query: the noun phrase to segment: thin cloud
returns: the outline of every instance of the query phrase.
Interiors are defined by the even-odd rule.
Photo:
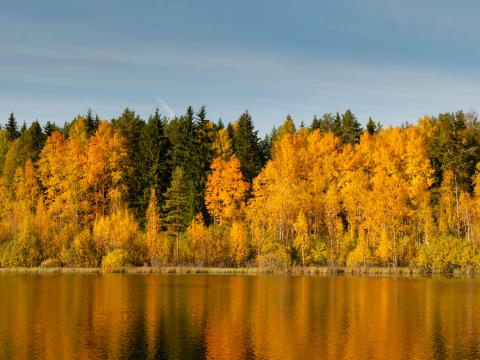
[[[169,118],[174,118],[176,115],[175,111],[170,107],[166,101],[161,98],[157,98],[157,100],[161,107],[166,113]]]

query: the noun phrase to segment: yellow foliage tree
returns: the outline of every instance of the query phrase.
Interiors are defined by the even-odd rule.
[[[214,246],[213,239],[205,226],[202,214],[197,214],[186,231],[190,239],[191,243],[190,247],[191,253],[191,257],[194,263],[206,266],[210,265],[214,261],[216,260],[216,252]]]
[[[246,192],[249,190],[249,184],[243,180],[243,176],[240,170],[240,162],[234,155],[231,159],[226,161],[220,157],[215,158],[211,165],[212,172],[208,177],[206,185],[205,198],[205,202],[207,209],[217,223],[221,224],[232,220],[241,218],[244,209]]]
[[[23,170],[21,167],[17,168],[15,176],[15,196],[17,201],[24,202],[29,210],[33,212],[41,195],[41,192],[38,183],[35,170],[32,162],[29,158],[25,164],[25,168]]]
[[[230,229],[229,236],[229,241],[230,253],[232,258],[238,267],[242,264],[247,260],[249,252],[248,239],[246,230],[243,223],[238,221],[234,221]]]
[[[226,161],[227,161],[231,158],[233,154],[233,150],[232,141],[229,136],[227,129],[220,129],[217,133],[215,140],[213,144],[213,149],[215,150],[216,156],[221,158]]]
[[[92,216],[106,215],[112,211],[120,209],[122,204],[122,200],[127,190],[125,179],[128,176],[130,169],[127,164],[127,152],[125,148],[125,140],[118,134],[117,134],[112,126],[106,122],[101,122],[94,136],[91,137],[87,147],[87,156],[84,173],[83,184],[85,190],[89,197],[89,203],[94,205],[91,211]]]
[[[169,246],[166,237],[160,234],[160,218],[158,208],[157,197],[154,188],[152,188],[150,196],[149,203],[146,213],[146,241],[148,257],[151,263],[155,263],[159,262],[164,264],[168,262],[169,252]]]
[[[294,229],[296,234],[294,242],[296,249],[301,253],[302,263],[303,268],[306,262],[306,258],[311,250],[311,246],[308,225],[307,220],[302,209],[298,215],[297,220],[294,225]]]
[[[104,217],[99,217],[95,222],[93,228],[93,238],[98,254],[100,258],[106,255],[113,250],[118,249],[126,251],[130,256],[135,257],[136,245],[140,231],[139,225],[132,214],[127,210],[118,210]]]

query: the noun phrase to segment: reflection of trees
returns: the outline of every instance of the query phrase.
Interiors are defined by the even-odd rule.
[[[38,356],[49,358],[222,358],[234,359],[251,358],[360,358],[379,359],[445,357],[478,358],[480,354],[478,299],[478,280],[361,278],[335,277],[305,277],[160,275],[64,275],[40,276],[4,274],[0,276],[0,351],[7,358],[30,358]]]

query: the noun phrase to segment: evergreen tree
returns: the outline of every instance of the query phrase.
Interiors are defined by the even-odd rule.
[[[263,161],[264,165],[270,158],[271,154],[272,143],[272,139],[271,135],[267,134],[266,134],[263,140],[261,140],[260,144],[262,149],[263,157]]]
[[[320,128],[320,118],[319,120],[315,114],[314,117],[310,126],[310,129],[315,130]]]
[[[21,128],[20,129],[20,135],[24,134],[27,130],[27,126],[25,121],[24,121]]]
[[[30,143],[32,151],[35,155],[32,158],[32,160],[36,160],[44,145],[46,140],[46,137],[38,121],[33,121],[29,129],[24,133],[24,136],[29,138],[25,141]]]
[[[225,128],[224,124],[221,118],[220,117],[216,124],[216,129],[217,131]]]
[[[190,163],[194,150],[193,138],[194,126],[194,115],[192,107],[188,107],[185,115],[175,118],[170,121],[166,130],[167,131],[167,135],[172,145],[172,164],[173,168],[178,167],[184,167],[188,172],[188,169],[185,165]]]
[[[185,181],[184,170],[180,167],[176,167],[172,175],[172,181],[164,196],[166,200],[163,209],[164,216],[163,221],[169,231],[173,232],[176,237],[176,262],[178,265],[179,241],[179,235],[188,225],[191,218],[190,211],[190,206],[191,200],[189,197],[190,193],[189,188]]]
[[[423,123],[423,127],[431,127],[431,130],[425,134],[425,139],[435,173],[436,186],[439,187],[444,172],[452,170],[459,188],[471,192],[472,190],[472,182],[471,178],[475,171],[475,166],[480,160],[480,128],[477,122],[467,121],[464,113],[460,111],[456,113],[443,113],[431,119],[427,118],[428,124]]]
[[[26,162],[30,159],[33,161],[37,160],[45,142],[45,136],[42,131],[41,127],[37,121],[34,121],[30,127],[22,133],[18,139],[10,144],[7,154],[6,153],[3,169],[3,174],[10,185],[12,185],[13,177],[17,168],[25,166]]]
[[[210,165],[215,155],[213,145],[216,135],[213,123],[206,118],[206,110],[203,105],[200,110],[197,112],[194,125],[194,144],[195,148],[193,153],[191,166],[192,172],[192,178],[195,191],[194,192],[194,214],[202,213],[207,220],[208,213],[206,211],[204,202],[205,192],[205,185],[210,169]]]
[[[163,203],[163,196],[170,181],[171,171],[171,145],[170,141],[166,135],[165,131],[166,119],[162,120],[157,109],[154,115],[150,116],[146,126],[142,129],[140,137],[138,163],[141,175],[141,187],[143,190],[143,196],[139,205],[144,211],[147,205],[149,194],[149,189],[153,189],[156,193],[160,194],[160,203]]]
[[[85,118],[87,125],[88,132],[90,135],[94,133],[98,127],[100,121],[97,114],[94,118],[93,113],[91,108],[89,108],[85,117]]]
[[[258,135],[258,131],[254,129],[252,119],[248,111],[245,111],[234,125],[229,127],[229,132],[232,139],[234,152],[240,161],[241,165],[241,170],[247,182],[251,183],[263,166],[265,157]]]
[[[55,131],[60,131],[59,127],[53,123],[49,121],[47,121],[43,128],[43,133],[44,133],[46,137],[48,137]]]
[[[145,122],[141,118],[128,108],[126,108],[120,117],[112,120],[112,124],[114,128],[125,140],[125,146],[128,156],[128,163],[132,171],[132,175],[128,177],[127,184],[129,191],[127,199],[127,203],[131,206],[137,219],[144,219],[145,209],[142,205],[144,196],[144,190],[142,187],[142,181],[143,175],[141,171],[141,164],[142,160],[140,157],[140,141],[142,130],[145,126]]]
[[[352,144],[356,144],[359,142],[362,131],[363,131],[361,125],[358,121],[355,116],[351,111],[352,110],[347,110],[342,116],[342,124],[341,139],[342,143],[346,144],[348,143]]]
[[[376,133],[381,129],[381,125],[379,123],[375,123],[372,119],[373,118],[369,117],[366,128],[367,132],[371,135],[375,134]]]
[[[343,128],[342,119],[339,113],[337,112],[334,117],[331,126],[331,132],[333,132],[333,134],[340,138],[342,138]]]
[[[8,131],[10,140],[14,140],[18,138],[20,135],[20,131],[19,133],[17,122],[13,112],[11,113],[9,117],[6,125],[5,128]]]
[[[182,168],[184,181],[186,185],[186,191],[188,191],[189,207],[189,216],[188,223],[192,219],[195,213],[193,179],[194,179],[195,169],[194,163],[195,159],[194,124],[194,114],[193,109],[189,106],[185,115],[172,119],[168,124],[166,131],[169,140],[171,144],[171,169]]]

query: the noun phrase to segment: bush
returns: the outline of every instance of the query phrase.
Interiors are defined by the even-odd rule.
[[[62,267],[62,263],[61,261],[57,259],[50,258],[43,261],[42,262],[40,266],[46,268]]]
[[[416,264],[423,267],[437,271],[446,272],[452,272],[456,269],[466,270],[467,269],[478,267],[480,260],[480,252],[477,245],[457,238],[452,236],[441,236],[431,241],[430,245],[424,244],[422,245],[415,260]]]
[[[90,266],[94,267],[98,265],[96,257],[97,256],[96,251],[95,244],[92,238],[90,230],[87,228],[78,233],[73,242],[73,245],[75,262],[77,265],[86,266]]]
[[[105,272],[120,272],[124,271],[124,268],[129,264],[127,252],[123,250],[118,249],[114,250],[104,257],[102,261],[102,270]]]
[[[119,210],[107,216],[97,219],[93,227],[92,237],[97,251],[100,256],[108,253],[115,249],[121,249],[133,256],[138,253],[140,229],[139,226],[132,213],[126,210]]]
[[[35,237],[26,224],[23,224],[19,234],[13,239],[3,245],[0,251],[0,263],[2,267],[15,267],[20,266],[29,267],[38,266],[40,262],[40,253],[37,239]]]

